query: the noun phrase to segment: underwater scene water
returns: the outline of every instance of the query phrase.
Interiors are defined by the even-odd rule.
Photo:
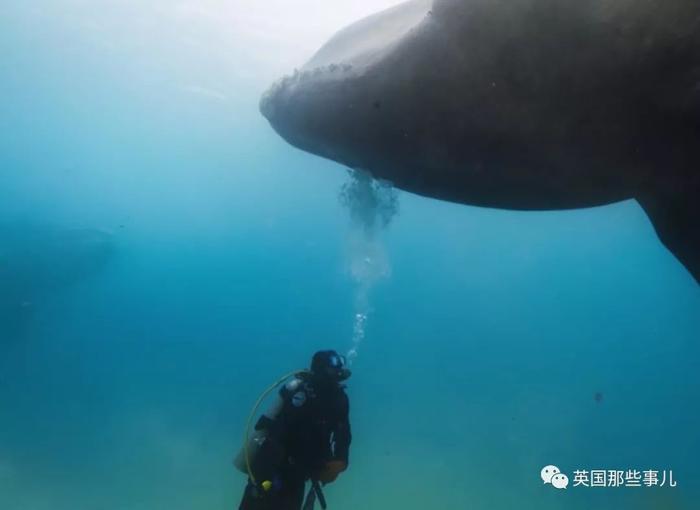
[[[399,508],[691,510],[700,502],[700,288],[683,266],[662,246],[642,209],[634,200],[586,210],[528,213],[463,206],[375,186],[385,208],[366,218],[351,195],[367,183],[338,165],[292,148],[276,135],[258,111],[259,97],[272,81],[308,58],[337,28],[394,2],[346,2],[222,0],[123,1],[41,0],[0,4],[0,508],[10,510],[168,510],[237,508],[246,479],[230,463],[241,443],[247,416],[259,393],[284,373],[307,366],[312,352],[328,347],[351,355],[353,375],[348,382],[353,433],[349,470],[325,490],[330,510]],[[574,487],[574,470],[672,471],[676,487]],[[553,463],[572,478],[566,491],[542,483],[540,469]]]

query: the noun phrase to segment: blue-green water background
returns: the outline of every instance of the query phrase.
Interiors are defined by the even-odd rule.
[[[303,366],[316,348],[350,348],[358,285],[349,272],[351,225],[337,192],[347,177],[340,166],[294,150],[277,137],[257,111],[257,99],[272,78],[288,70],[226,37],[234,6],[220,19],[192,11],[176,18],[170,15],[182,2],[43,2],[8,2],[0,6],[0,220],[21,233],[0,240],[0,253],[13,253],[11,243],[33,244],[45,229],[96,229],[110,234],[112,249],[96,270],[74,271],[64,286],[42,286],[40,270],[23,277],[21,294],[11,296],[31,312],[0,324],[0,508],[12,510],[235,509],[245,478],[231,467],[248,410],[261,390],[282,373]],[[479,209],[400,194],[401,213],[379,237],[392,273],[371,287],[371,311],[350,384],[354,440],[349,471],[326,491],[331,509],[428,508],[538,509],[695,509],[700,498],[700,370],[700,294],[697,284],[659,243],[648,220],[634,201],[583,211],[526,213]],[[570,474],[575,469],[673,469],[677,488],[554,489],[541,483],[539,468],[552,462]],[[24,266],[71,255],[70,247],[56,253],[28,250]]]

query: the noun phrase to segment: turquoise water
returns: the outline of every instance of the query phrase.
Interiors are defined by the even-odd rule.
[[[4,2],[0,12],[0,509],[19,510],[236,509],[245,478],[231,467],[248,411],[261,390],[283,373],[304,366],[314,349],[351,349],[357,312],[367,314],[349,388],[354,436],[350,470],[326,490],[330,509],[431,508],[534,509],[695,509],[700,498],[700,370],[700,289],[683,267],[660,245],[647,218],[634,201],[582,211],[523,213],[466,207],[399,193],[400,213],[367,244],[337,197],[348,177],[340,166],[294,150],[274,134],[257,110],[258,97],[272,79],[290,70],[288,60],[302,59],[342,22],[307,28],[256,12],[258,2],[99,2]],[[540,468],[554,463],[571,476],[575,469],[673,470],[678,487],[569,488],[558,491],[541,483]],[[358,279],[356,268],[369,257],[379,271]]]

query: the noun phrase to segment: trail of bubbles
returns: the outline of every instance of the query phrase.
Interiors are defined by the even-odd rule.
[[[368,319],[372,311],[369,295],[378,282],[390,276],[391,272],[390,262],[380,237],[381,231],[385,230],[398,211],[398,203],[396,191],[387,183],[374,180],[367,174],[356,171],[349,171],[350,180],[342,187],[340,195],[341,203],[348,209],[353,227],[348,237],[348,250],[349,270],[355,285],[354,315],[351,345],[346,356],[350,366],[357,357],[359,348],[366,336]]]
[[[367,317],[367,315],[359,312],[357,312],[354,319],[352,339],[352,345],[346,354],[347,362],[350,367],[353,363],[358,354],[358,350],[362,341],[364,340],[366,334],[365,332]]]
[[[371,290],[382,280],[391,276],[391,266],[382,243],[376,238],[368,236],[366,231],[357,229],[351,237],[350,248],[350,271],[355,284],[354,316],[351,348],[347,354],[350,365],[357,356],[360,345],[365,338],[368,319],[372,311],[370,300]]]

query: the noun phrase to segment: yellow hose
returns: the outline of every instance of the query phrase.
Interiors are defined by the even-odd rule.
[[[307,370],[297,370],[289,373],[283,376],[270,386],[260,395],[252,409],[247,421],[245,431],[243,445],[246,467],[251,482],[255,485],[257,484],[256,480],[252,472],[249,453],[249,442],[250,430],[258,409],[264,400],[268,395],[271,392],[289,378],[301,373],[307,373]]]

